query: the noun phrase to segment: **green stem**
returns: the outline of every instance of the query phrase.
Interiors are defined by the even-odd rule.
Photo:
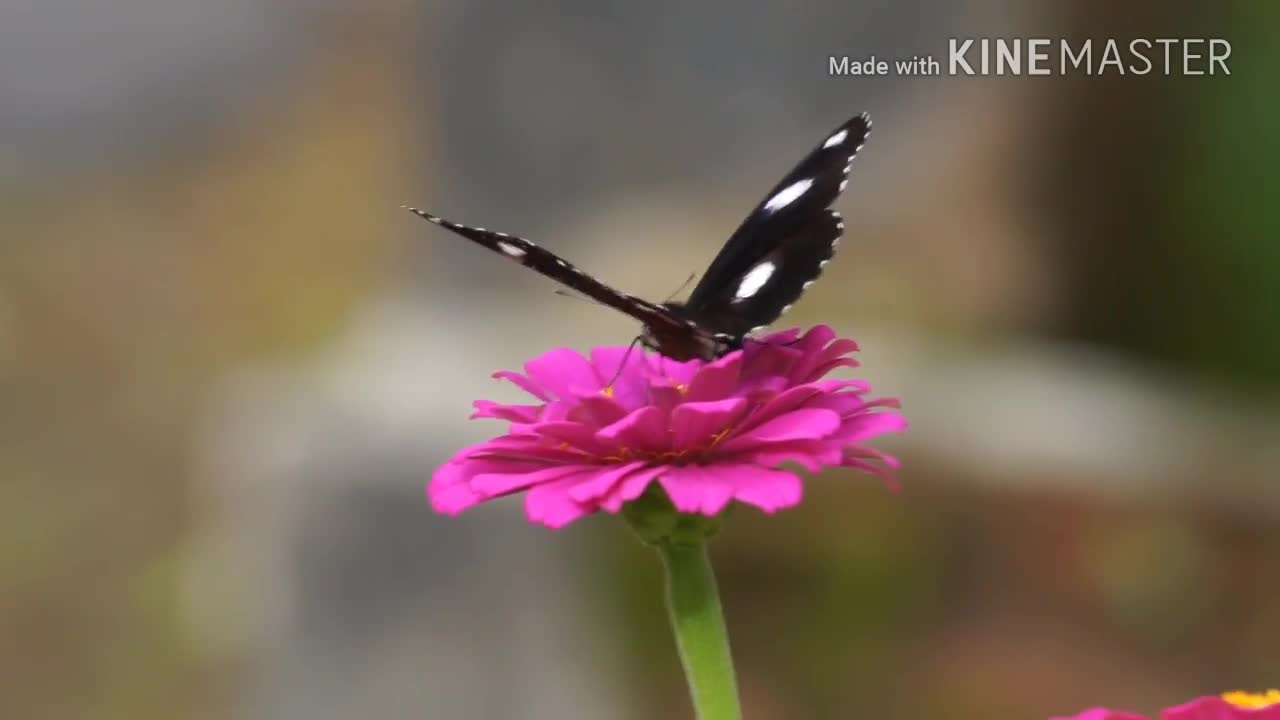
[[[668,610],[698,720],[741,720],[742,715],[727,633],[714,575],[704,542],[678,543],[668,541],[656,543],[665,568]]]

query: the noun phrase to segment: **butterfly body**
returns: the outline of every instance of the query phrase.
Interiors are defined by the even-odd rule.
[[[647,323],[643,325],[640,340],[644,346],[667,357],[682,361],[693,359],[712,360],[742,346],[742,338],[726,334],[713,334],[703,330],[701,325],[691,317],[684,303],[667,302],[659,306],[678,322],[672,323]]]
[[[861,113],[837,128],[769,192],[726,242],[685,302],[655,304],[616,290],[545,249],[517,236],[458,224],[412,207],[410,211],[538,272],[602,304],[616,309],[638,320],[644,326],[640,339],[646,347],[674,360],[714,359],[741,347],[749,335],[779,318],[815,280],[832,257],[845,227],[842,218],[829,207],[845,188],[851,161],[869,134],[870,119]]]

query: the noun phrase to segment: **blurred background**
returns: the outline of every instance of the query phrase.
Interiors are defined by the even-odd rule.
[[[786,319],[789,324],[829,323],[863,343],[861,375],[904,402],[914,429],[884,445],[905,460],[900,495],[863,476],[832,473],[809,482],[807,503],[773,518],[740,511],[714,548],[749,718],[1044,718],[1099,704],[1149,711],[1201,694],[1280,683],[1280,331],[1280,213],[1277,209],[1280,5],[1266,3],[821,0],[763,5],[557,1],[534,8],[484,0],[340,2],[2,0],[0,21],[0,716],[31,719],[690,718],[661,602],[657,560],[612,517],[591,518],[557,534],[527,525],[516,498],[450,520],[431,514],[421,489],[438,463],[501,426],[466,420],[473,398],[515,399],[488,375],[554,347],[626,343],[637,329],[621,315],[553,294],[553,285],[404,213],[402,202],[535,239],[629,292],[662,299],[708,261],[751,205],[835,125],[866,109],[876,125],[839,207],[850,225],[837,262]],[[1230,77],[828,77],[827,56],[943,56],[952,37],[1226,37],[1233,45]]]

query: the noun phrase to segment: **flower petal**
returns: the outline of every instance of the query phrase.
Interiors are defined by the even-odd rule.
[[[477,400],[473,404],[476,410],[469,419],[499,419],[517,423],[527,424],[536,421],[544,405],[517,405],[505,404],[484,400]]]
[[[802,481],[793,473],[786,471],[762,468],[750,465],[722,467],[720,471],[734,477],[734,500],[755,506],[769,514],[800,503],[803,493]]]
[[[840,426],[840,418],[834,411],[818,408],[802,408],[776,417],[733,438],[721,446],[723,452],[735,452],[771,443],[799,440],[820,439],[836,431]]]
[[[734,424],[740,420],[748,409],[748,402],[743,398],[730,398],[716,401],[683,403],[672,410],[670,423],[673,435],[672,442],[674,451],[679,452],[696,448],[709,446],[715,437],[728,432]]]
[[[477,504],[489,499],[489,495],[475,490],[470,483],[477,474],[486,473],[519,471],[529,465],[501,460],[458,460],[454,459],[437,469],[427,486],[427,494],[433,508],[438,512],[451,515],[456,515]]]
[[[531,379],[521,374],[510,371],[500,371],[492,374],[492,378],[506,380],[516,385],[526,392],[543,401],[550,401],[550,397],[543,388]]]
[[[568,348],[561,348],[549,352],[526,363],[525,370],[528,376],[540,386],[561,399],[566,400],[573,398],[575,390],[591,392],[600,390],[603,384],[595,370],[581,354]]]
[[[616,453],[617,449],[615,444],[601,441],[596,430],[590,425],[583,423],[568,421],[541,423],[532,427],[536,432],[545,437],[568,445],[594,457],[605,457]]]
[[[635,471],[616,484],[612,490],[598,502],[600,507],[608,512],[615,514],[621,510],[625,503],[632,501],[644,493],[654,478],[670,470],[668,466],[652,466]]]
[[[1167,709],[1161,715],[1162,720],[1280,720],[1280,704],[1272,704],[1265,707],[1243,707],[1232,703],[1220,696],[1207,696],[1195,699],[1182,705]]]
[[[594,506],[576,501],[571,496],[569,491],[581,479],[575,475],[558,481],[542,484],[530,490],[525,501],[526,517],[531,521],[553,529],[559,529],[580,518],[595,512]]]
[[[810,473],[817,473],[826,467],[839,466],[846,460],[840,450],[824,447],[823,443],[810,441],[780,444],[771,444],[763,448],[733,454],[728,458],[737,462],[744,462],[767,468],[775,468],[787,462],[796,463]]]
[[[646,463],[642,461],[638,461],[621,465],[607,466],[601,466],[597,471],[582,479],[569,489],[569,495],[575,500],[581,502],[595,501],[607,494],[622,480],[628,475],[644,467]]]
[[[1114,711],[1104,708],[1092,708],[1077,715],[1066,717],[1061,716],[1052,718],[1049,720],[1150,720],[1147,717],[1134,714]]]
[[[903,416],[896,413],[881,412],[858,415],[844,419],[839,430],[830,438],[846,445],[858,444],[887,433],[894,433],[905,432],[909,426],[908,420]]]
[[[698,513],[709,516],[713,516],[721,512],[733,497],[737,477],[718,467],[683,466],[671,468],[658,479],[677,511],[688,513]]]
[[[471,479],[470,485],[473,490],[490,498],[498,497],[541,484],[592,470],[591,466],[575,465],[550,466],[530,466],[523,470],[511,470],[488,472],[477,474]]]
[[[702,368],[690,381],[685,399],[689,402],[699,402],[725,399],[734,394],[737,388],[742,365],[741,353],[731,353]]]
[[[580,398],[577,405],[569,409],[566,417],[571,421],[598,427],[613,423],[625,416],[628,410],[614,398],[598,394]]]
[[[699,360],[679,361],[660,355],[654,355],[649,357],[652,381],[673,386],[688,386],[695,376],[699,369],[703,367],[703,362]]]
[[[597,431],[596,438],[600,441],[621,448],[628,448],[648,452],[661,452],[667,449],[669,441],[665,414],[656,407],[648,406],[632,412],[620,420]]]

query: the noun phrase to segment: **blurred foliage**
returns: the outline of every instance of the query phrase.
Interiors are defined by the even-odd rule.
[[[1083,698],[1144,698],[1154,708],[1171,697],[1271,681],[1278,665],[1273,651],[1252,633],[1280,622],[1280,608],[1267,600],[1280,591],[1280,579],[1239,569],[1280,551],[1280,530],[1273,526],[1241,527],[1233,516],[1191,516],[1185,508],[1099,503],[1061,495],[1020,496],[960,491],[942,492],[927,482],[939,469],[916,467],[908,474],[905,493],[896,496],[865,477],[831,472],[809,484],[803,508],[770,517],[739,508],[712,546],[746,700],[758,719],[851,717],[1006,718],[1044,717],[1073,708]],[[684,687],[666,624],[656,557],[617,524],[609,523],[608,541],[597,544],[596,562],[606,578],[609,602],[620,612],[631,657],[627,681],[636,717],[683,717]]]
[[[1237,2],[1219,8],[1223,14],[1203,10],[1145,16],[1143,27],[1168,29],[1163,36],[1226,37],[1232,41],[1231,76],[1177,76],[1136,83],[1133,78],[1078,78],[1060,121],[1068,127],[1057,149],[1066,172],[1048,183],[1062,198],[1063,253],[1076,285],[1071,334],[1183,370],[1200,373],[1239,388],[1280,392],[1280,337],[1274,331],[1280,312],[1280,227],[1274,169],[1280,162],[1280,97],[1274,91],[1274,70],[1280,66],[1280,8],[1274,4]],[[1050,162],[1040,169],[1054,174],[1059,168]]]

